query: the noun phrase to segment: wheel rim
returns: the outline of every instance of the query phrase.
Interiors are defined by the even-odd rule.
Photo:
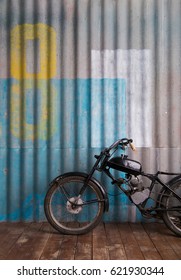
[[[83,181],[76,179],[75,179],[60,185],[55,188],[52,193],[50,201],[49,208],[50,214],[56,226],[70,231],[73,229],[79,231],[85,229],[89,227],[96,222],[100,214],[101,210],[101,202],[98,194],[92,186],[88,185],[83,195],[79,198],[79,191],[83,185]]]
[[[167,216],[172,225],[179,231],[181,232],[181,204],[180,200],[179,200],[175,197],[173,193],[172,194],[171,192],[166,201],[166,207],[167,209],[171,208],[174,210],[170,211],[167,211]],[[176,193],[181,196],[181,183],[179,182],[173,189],[175,193]]]

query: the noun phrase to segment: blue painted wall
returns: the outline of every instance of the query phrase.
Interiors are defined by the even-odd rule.
[[[0,138],[0,170],[1,190],[0,221],[8,220],[12,221],[25,220],[44,220],[43,201],[48,185],[51,179],[64,172],[76,170],[86,172],[90,169],[93,162],[93,155],[98,152],[106,145],[110,144],[119,137],[125,136],[126,122],[126,95],[125,97],[126,84],[124,80],[120,79],[53,79],[49,81],[39,81],[35,89],[32,80],[20,81],[13,79],[0,79],[0,86],[1,114],[0,125],[2,128]],[[113,198],[111,204],[115,204]],[[24,88],[21,87],[24,82]],[[121,134],[118,134],[121,128]]]

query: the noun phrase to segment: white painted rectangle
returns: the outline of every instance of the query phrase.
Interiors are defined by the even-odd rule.
[[[115,79],[125,79],[126,83],[126,92],[127,106],[126,110],[127,114],[127,136],[133,138],[137,147],[152,147],[152,105],[153,107],[152,98],[152,74],[151,51],[147,49],[138,50],[134,49],[128,50],[116,49],[118,50],[91,50],[91,79],[102,79],[106,78]]]

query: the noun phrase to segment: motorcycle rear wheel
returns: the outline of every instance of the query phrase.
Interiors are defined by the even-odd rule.
[[[167,190],[162,196],[161,205],[167,211],[163,211],[162,218],[168,228],[177,235],[180,236],[181,236],[181,202],[171,191]],[[169,186],[172,190],[180,196],[181,196],[181,179],[176,180],[173,184]]]

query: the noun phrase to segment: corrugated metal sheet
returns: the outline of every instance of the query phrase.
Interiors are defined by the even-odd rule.
[[[181,155],[180,151],[181,145],[181,96],[180,92],[181,86],[181,0],[175,0],[79,0],[75,1],[69,0],[0,0],[0,187],[0,221],[35,220],[44,220],[43,199],[50,180],[61,173],[73,170],[88,171],[93,161],[93,155],[118,138],[125,136],[132,137],[139,148],[135,157],[143,162],[145,171],[154,171],[158,168],[165,170],[180,171]],[[135,208],[122,196],[111,197],[110,212],[105,216],[105,220],[135,221],[141,219]],[[109,181],[102,178],[109,192],[116,193]]]

